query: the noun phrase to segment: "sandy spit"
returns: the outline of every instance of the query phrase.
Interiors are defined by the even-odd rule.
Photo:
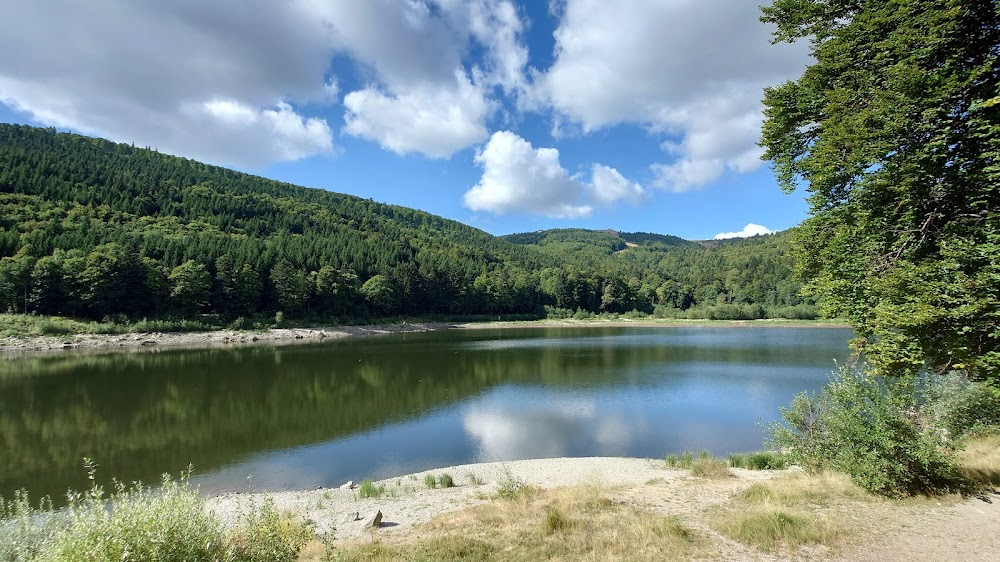
[[[313,343],[333,338],[433,331],[453,329],[538,328],[555,327],[654,327],[663,328],[701,326],[712,327],[799,327],[804,328],[827,327],[847,327],[841,323],[794,322],[765,320],[732,322],[631,320],[546,320],[519,322],[484,322],[466,323],[424,322],[358,326],[339,326],[300,328],[277,328],[254,331],[221,330],[202,332],[167,332],[115,334],[83,334],[59,336],[11,336],[0,338],[0,354],[13,354],[30,352],[97,349],[102,350],[170,347],[179,348],[199,348],[246,345],[284,345],[300,343]]]

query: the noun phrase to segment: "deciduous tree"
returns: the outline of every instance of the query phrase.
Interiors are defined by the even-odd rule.
[[[762,21],[775,24],[774,41],[809,41],[814,59],[799,79],[765,91],[766,118],[761,142],[786,192],[806,184],[812,213],[799,232],[803,273],[828,312],[848,317],[859,335],[858,345],[878,372],[911,375],[926,365],[939,371],[958,368],[982,378],[1000,378],[1000,120],[1000,3],[993,0],[777,0],[763,9]]]

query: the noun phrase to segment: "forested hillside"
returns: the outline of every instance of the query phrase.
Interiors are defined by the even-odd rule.
[[[670,236],[565,230],[497,237],[468,226],[419,211],[321,190],[299,187],[122,144],[40,128],[0,124],[0,311],[101,318],[186,317],[210,313],[221,319],[282,315],[287,318],[363,318],[401,315],[542,314],[543,308],[600,312],[637,312],[681,315],[724,305],[743,315],[802,314],[798,283],[793,281],[786,234],[707,247]]]

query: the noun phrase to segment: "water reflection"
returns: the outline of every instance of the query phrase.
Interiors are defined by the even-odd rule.
[[[50,355],[0,360],[0,495],[25,486],[35,494],[61,495],[66,488],[87,485],[80,463],[83,455],[96,459],[104,476],[155,482],[162,471],[177,471],[193,462],[206,490],[307,488],[467,462],[557,456],[614,455],[655,456],[689,447],[719,453],[760,447],[762,431],[753,422],[773,419],[794,393],[818,387],[832,369],[834,358],[844,359],[850,330],[810,329],[617,328],[613,329],[531,329],[411,334],[339,341],[318,345],[91,355]]]

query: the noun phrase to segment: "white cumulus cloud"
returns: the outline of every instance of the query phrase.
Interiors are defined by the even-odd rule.
[[[761,235],[771,234],[775,232],[762,225],[752,223],[748,223],[741,231],[735,232],[725,232],[717,234],[712,238],[718,240],[738,238],[744,238]]]
[[[376,142],[384,148],[402,154],[415,152],[434,158],[448,157],[458,150],[480,143],[488,137],[486,122],[498,107],[493,90],[512,95],[524,90],[527,49],[522,40],[523,23],[513,3],[509,1],[412,0],[403,2],[396,0],[341,1],[309,0],[310,4],[329,26],[338,49],[350,54],[370,77],[370,85],[345,94],[345,133]],[[472,46],[481,48],[484,53],[481,59],[467,63],[465,59]]]
[[[591,167],[591,182],[584,182],[576,175],[571,175],[560,163],[558,150],[554,148],[534,148],[528,141],[509,131],[500,131],[493,134],[488,143],[476,156],[476,162],[484,168],[481,180],[464,195],[465,206],[473,210],[503,214],[516,213],[545,215],[551,218],[579,218],[589,216],[597,205],[609,205],[619,200],[638,201],[646,194],[641,186],[624,178],[617,170],[597,163]]]
[[[161,150],[216,162],[256,167],[331,150],[331,131],[325,121],[299,114],[296,102],[323,102],[326,91],[324,76],[332,52],[328,31],[300,2],[276,3],[263,0],[220,0],[211,2],[99,0],[84,3],[61,0],[38,0],[10,4],[0,23],[0,101],[47,124],[156,147]]]
[[[493,106],[465,76],[459,72],[455,75],[456,88],[451,85],[421,84],[398,95],[387,94],[374,87],[349,93],[343,101],[346,108],[344,132],[380,143],[383,148],[402,154],[417,152],[433,158],[444,158],[463,148],[484,141],[488,135],[485,125],[486,116],[493,111]]]
[[[726,171],[747,172],[762,165],[756,142],[762,120],[761,88],[799,75],[807,60],[806,45],[770,45],[769,30],[758,22],[758,4],[741,0],[717,0],[710,9],[697,0],[623,0],[615,3],[602,0],[567,0],[556,4],[560,19],[556,34],[556,58],[551,68],[540,74],[536,87],[566,121],[577,124],[585,133],[618,123],[635,123],[678,140],[669,145],[672,161],[653,165],[654,185],[670,191],[688,191],[716,180]]]

